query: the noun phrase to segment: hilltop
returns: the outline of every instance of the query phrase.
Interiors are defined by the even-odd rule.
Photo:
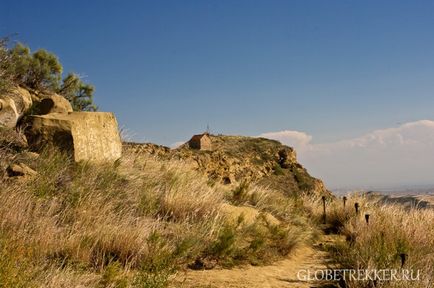
[[[209,135],[212,142],[212,149],[206,150],[192,149],[188,142],[175,149],[148,143],[144,144],[128,142],[124,144],[124,151],[153,155],[159,159],[167,160],[174,159],[183,161],[196,170],[207,176],[210,181],[228,185],[232,185],[244,182],[260,184],[282,192],[288,196],[306,193],[320,195],[331,195],[325,187],[322,181],[311,176],[303,166],[297,162],[295,150],[274,140],[242,136]]]

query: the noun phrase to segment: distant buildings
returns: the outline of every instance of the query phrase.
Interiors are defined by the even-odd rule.
[[[210,137],[208,132],[206,132],[202,134],[195,135],[190,139],[188,143],[190,148],[194,149],[203,150],[212,150],[212,141]]]

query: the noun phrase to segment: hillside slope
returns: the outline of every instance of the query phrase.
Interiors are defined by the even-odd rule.
[[[122,158],[114,163],[99,164],[88,162],[76,162],[67,152],[49,147],[36,153],[30,152],[24,135],[13,129],[0,129],[0,252],[0,287],[167,287],[176,271],[222,269],[245,265],[267,265],[283,259],[290,259],[300,246],[309,245],[318,235],[317,220],[304,208],[303,197],[288,197],[303,191],[312,192],[319,181],[313,178],[297,163],[292,149],[271,140],[229,136],[213,136],[214,151],[191,150],[187,145],[173,150],[152,144],[125,144]],[[279,183],[286,189],[272,189],[272,182]]]
[[[208,151],[193,149],[186,143],[175,149],[153,144],[125,143],[124,150],[153,155],[161,159],[175,159],[184,161],[194,168],[207,176],[210,181],[226,184],[233,184],[245,182],[261,184],[283,192],[287,195],[299,194],[303,192],[321,195],[330,193],[325,187],[322,181],[309,175],[306,169],[296,160],[296,153],[293,148],[284,145],[277,141],[264,138],[259,138],[240,136],[209,135],[212,141],[212,150]]]

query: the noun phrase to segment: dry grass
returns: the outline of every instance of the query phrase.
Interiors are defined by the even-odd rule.
[[[119,263],[123,270],[142,269],[156,261],[169,261],[165,259],[154,259],[154,257],[168,257],[180,249],[180,245],[190,237],[195,237],[197,242],[205,245],[213,241],[221,224],[218,209],[222,199],[218,192],[207,186],[204,179],[182,169],[175,168],[175,164],[167,166],[147,158],[146,164],[141,163],[143,169],[137,169],[131,159],[126,158],[115,166],[97,167],[85,164],[76,165],[65,156],[55,151],[46,151],[36,162],[27,161],[40,173],[35,179],[13,181],[4,179],[1,184],[0,227],[1,246],[5,258],[11,260],[2,262],[0,270],[1,283],[13,283],[17,277],[9,271],[16,261],[23,263],[15,274],[30,275],[21,271],[29,265],[29,271],[35,271],[35,267],[39,267],[50,275],[59,268],[61,272],[83,270],[101,274],[112,263]],[[38,273],[38,280],[33,277],[33,282],[43,286],[57,286],[48,282],[50,278],[58,282],[58,276],[49,277],[43,273]],[[150,249],[151,245],[160,245],[159,251],[168,255],[157,255]],[[196,254],[204,247],[198,246]],[[170,261],[177,262],[176,255]],[[148,193],[151,186],[154,193]],[[189,252],[195,252],[188,247]]]
[[[356,195],[349,198],[347,205],[347,209],[343,209],[343,202],[339,198],[327,205],[327,227],[334,227],[333,231],[345,236],[346,240],[337,242],[328,248],[337,264],[342,268],[351,269],[401,269],[401,254],[406,254],[407,258],[403,268],[415,271],[420,270],[420,281],[385,281],[377,283],[378,287],[434,287],[434,210],[428,209],[406,208],[398,204],[386,204],[378,202],[375,198]],[[307,199],[306,203],[318,223],[322,220],[322,207],[318,198],[315,202]],[[348,281],[348,287],[368,287],[374,283],[364,281]],[[356,215],[354,205],[357,201],[360,206],[360,214]],[[369,224],[366,224],[365,214],[369,214]]]
[[[300,225],[285,220],[281,225],[271,225],[260,217],[251,225],[230,226],[222,216],[221,207],[228,193],[227,188],[217,185],[209,186],[206,178],[177,161],[166,162],[149,157],[132,154],[124,156],[122,160],[113,165],[99,166],[73,163],[68,157],[55,150],[45,150],[37,160],[27,158],[17,152],[6,152],[12,157],[7,160],[23,162],[40,173],[35,177],[24,180],[12,180],[5,177],[0,178],[0,258],[0,287],[166,287],[172,274],[178,269],[201,259],[211,259],[222,265],[243,263],[248,262],[258,264],[287,255],[299,241],[303,240]],[[293,204],[273,208],[273,203],[279,203],[265,188],[255,187],[253,191],[252,205],[262,211],[269,211],[281,219],[292,219],[289,215],[296,211],[282,213]]]

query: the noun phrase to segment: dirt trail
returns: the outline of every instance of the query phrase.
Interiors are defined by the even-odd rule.
[[[321,282],[314,282],[298,279],[297,275],[300,270],[319,270],[327,268],[326,263],[329,261],[327,253],[317,248],[308,246],[304,246],[297,249],[288,259],[282,260],[268,266],[248,266],[240,268],[228,269],[218,269],[199,271],[188,271],[185,273],[180,273],[172,287],[186,287],[215,288],[219,287],[230,288],[240,288],[242,287],[257,288],[298,287],[296,288],[319,287],[323,286],[327,283]],[[334,241],[325,238],[322,242]]]

